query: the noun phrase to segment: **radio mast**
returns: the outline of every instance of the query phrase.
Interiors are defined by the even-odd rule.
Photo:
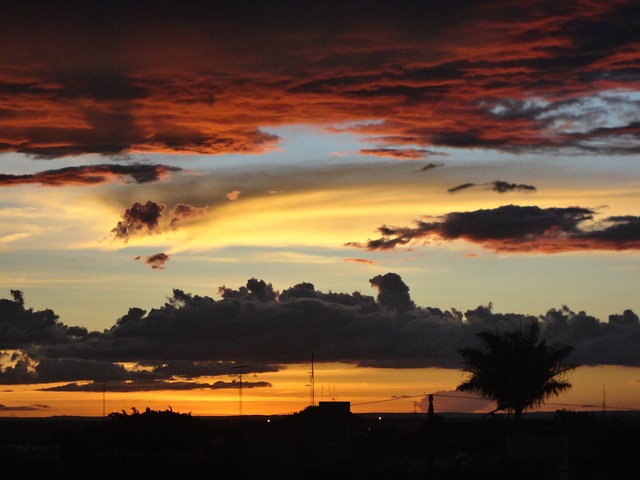
[[[314,355],[312,351],[311,360],[310,382],[310,406],[315,406],[315,383],[314,362]]]

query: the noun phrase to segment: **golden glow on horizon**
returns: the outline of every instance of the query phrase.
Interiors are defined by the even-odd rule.
[[[382,412],[410,413],[425,394],[443,392],[447,395],[461,395],[454,391],[463,378],[460,370],[438,368],[400,369],[359,368],[351,365],[320,363],[315,368],[315,401],[350,401],[353,413]],[[573,388],[563,395],[551,399],[539,410],[552,412],[559,409],[578,410],[602,410],[603,386],[606,390],[607,409],[638,409],[640,394],[640,368],[611,366],[580,367],[568,376]],[[125,411],[131,413],[132,406],[141,411],[148,407],[163,410],[170,406],[175,411],[202,416],[239,414],[239,397],[237,389],[200,389],[186,391],[106,392],[106,413]],[[310,404],[309,373],[310,365],[292,365],[277,373],[244,376],[243,382],[268,381],[274,385],[270,388],[244,388],[242,394],[242,411],[244,415],[291,414],[303,409]],[[83,393],[61,392],[41,392],[36,389],[53,385],[23,385],[5,389],[2,403],[6,405],[47,405],[51,407],[33,411],[16,411],[0,410],[0,416],[50,416],[59,415],[102,416],[102,392]],[[484,412],[491,410],[491,403],[483,400],[467,400],[436,396],[435,406],[437,412],[457,411]],[[231,381],[231,377],[216,377],[217,380]],[[212,377],[198,381],[216,381]]]

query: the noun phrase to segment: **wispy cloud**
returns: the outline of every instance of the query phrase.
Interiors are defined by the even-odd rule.
[[[517,184],[498,180],[496,181],[482,184],[468,183],[461,184],[446,190],[450,193],[454,193],[476,187],[487,188],[498,193],[504,193],[516,191],[521,192],[536,192],[537,190],[535,186],[526,184]]]
[[[354,263],[358,263],[370,265],[380,263],[372,260],[360,258],[345,258],[344,261],[347,262]]]
[[[378,148],[361,149],[358,153],[365,155],[369,155],[389,157],[406,160],[419,160],[424,159],[432,155],[437,155],[439,153],[425,149],[407,148],[386,148],[382,147]]]
[[[27,184],[39,184],[45,186],[67,186],[71,185],[88,186],[119,181],[123,182],[128,180],[138,184],[156,181],[167,176],[172,172],[177,172],[183,170],[178,167],[164,165],[140,164],[123,165],[113,164],[102,164],[100,165],[90,165],[42,171],[34,174],[15,175],[7,174],[0,174],[0,186],[7,186]]]

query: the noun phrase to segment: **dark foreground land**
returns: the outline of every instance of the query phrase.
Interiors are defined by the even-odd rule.
[[[336,402],[307,409],[299,414],[275,417],[195,417],[170,411],[148,411],[140,413],[112,415],[104,419],[64,417],[41,419],[0,418],[0,462],[3,479],[194,479],[417,479],[623,479],[640,478],[640,415],[627,413],[592,414],[560,411],[550,417],[528,416],[518,426],[505,417],[400,415],[357,415],[349,413],[349,405]]]

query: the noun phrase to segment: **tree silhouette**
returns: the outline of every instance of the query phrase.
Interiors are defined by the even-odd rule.
[[[547,345],[545,340],[538,341],[540,330],[537,322],[532,322],[528,329],[497,332],[483,331],[476,334],[480,341],[480,347],[468,347],[458,350],[463,359],[464,365],[463,370],[469,378],[457,387],[458,391],[474,393],[496,402],[498,409],[512,410],[518,423],[523,411],[542,404],[550,397],[558,395],[572,386],[566,379],[566,373],[578,366],[565,361],[574,349],[569,346],[559,344]]]

